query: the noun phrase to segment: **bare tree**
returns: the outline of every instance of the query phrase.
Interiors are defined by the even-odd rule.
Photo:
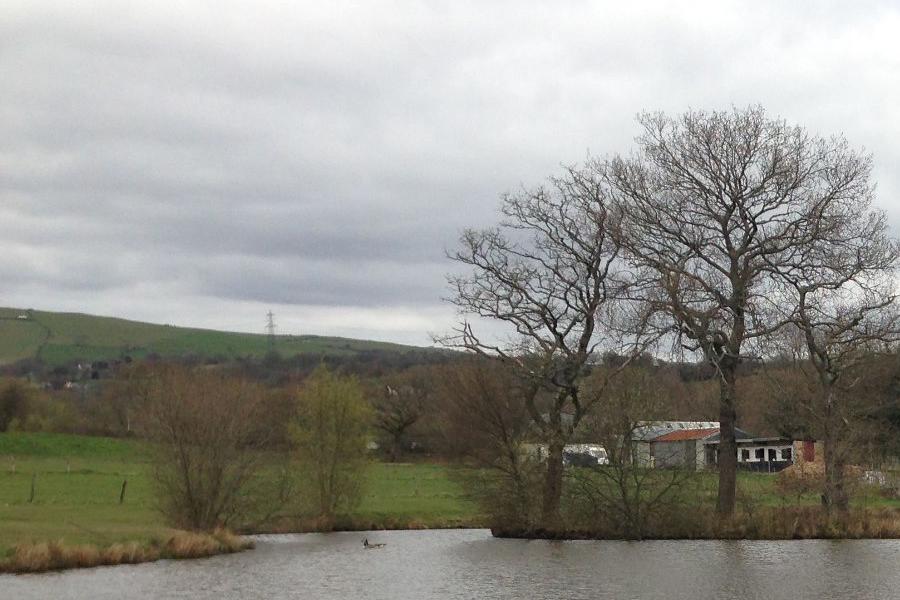
[[[389,459],[395,463],[400,458],[409,432],[421,419],[429,391],[428,382],[423,379],[425,373],[415,370],[409,370],[379,382],[378,389],[373,395],[373,404],[375,411],[375,427],[385,434],[389,442]]]
[[[786,298],[782,305],[790,308],[791,329],[786,335],[796,335],[804,370],[811,376],[814,392],[803,407],[822,435],[825,465],[825,486],[823,499],[826,509],[846,512],[850,506],[843,479],[853,432],[860,429],[861,422],[873,409],[871,403],[856,397],[862,367],[875,354],[889,349],[900,337],[900,315],[895,304],[895,271],[900,253],[900,245],[889,237],[884,213],[871,209],[871,189],[868,193],[848,196],[821,209],[815,216],[818,239],[814,245],[802,249],[803,257],[794,268],[781,270],[780,276],[785,285]]]
[[[526,408],[522,382],[509,366],[495,359],[475,358],[435,370],[445,435],[457,454],[475,462],[477,466],[490,472],[486,478],[471,479],[466,482],[497,525],[528,529],[535,524],[534,505],[535,452],[529,451],[528,438],[532,430],[530,417]]]
[[[142,424],[145,433],[154,444],[154,473],[162,512],[173,525],[198,530],[207,530],[258,515],[263,505],[279,499],[267,485],[275,481],[261,476],[263,470],[270,465],[271,457],[265,451],[276,427],[267,417],[265,392],[258,385],[210,372],[162,365],[149,374],[143,385]]]
[[[569,168],[563,177],[551,178],[548,186],[504,196],[501,210],[505,218],[496,229],[464,231],[460,249],[450,257],[472,269],[470,274],[450,278],[455,293],[451,300],[465,314],[502,322],[512,329],[516,337],[507,344],[480,337],[470,322],[464,322],[454,334],[441,340],[444,344],[499,358],[515,368],[517,375],[527,382],[525,403],[534,424],[548,450],[543,488],[542,515],[546,525],[551,526],[558,520],[563,478],[563,449],[572,431],[591,409],[594,402],[583,400],[579,392],[579,380],[593,353],[611,337],[601,320],[620,290],[615,270],[620,247],[608,233],[608,209],[602,189],[587,170]],[[539,406],[542,395],[551,397],[544,407]],[[571,415],[570,425],[562,416]]]
[[[785,324],[773,304],[774,275],[792,269],[807,256],[802,250],[820,238],[817,215],[845,199],[867,195],[870,158],[848,148],[843,138],[823,139],[767,116],[761,107],[725,112],[690,111],[674,118],[658,113],[640,115],[643,134],[637,138],[638,150],[634,156],[596,163],[621,207],[620,240],[645,286],[643,296],[656,308],[660,326],[669,329],[683,348],[700,354],[718,372],[720,428],[718,512],[728,514],[734,511],[737,461],[735,435],[736,370],[753,346]]]

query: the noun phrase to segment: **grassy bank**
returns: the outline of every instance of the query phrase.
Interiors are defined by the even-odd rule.
[[[61,540],[67,545],[88,545],[102,550],[120,544],[135,543],[143,548],[162,547],[176,532],[166,527],[155,507],[149,464],[142,444],[138,441],[55,434],[16,434],[0,434],[0,557],[9,556],[15,546]],[[430,464],[376,464],[370,470],[365,495],[355,513],[341,516],[335,524],[336,529],[358,529],[479,526],[484,524],[473,502],[466,497],[453,475],[454,467]],[[273,530],[288,531],[304,530],[316,524],[295,520],[281,520]],[[120,505],[122,486],[126,480],[124,500]]]
[[[501,513],[492,532],[499,537],[549,539],[741,539],[770,540],[799,539],[900,539],[900,500],[892,489],[886,489],[856,481],[848,481],[847,489],[850,494],[850,509],[847,514],[829,513],[822,506],[820,481],[810,480],[796,487],[796,471],[781,474],[738,471],[736,508],[733,515],[724,518],[716,512],[718,474],[711,472],[690,473],[655,470],[641,472],[642,500],[637,503],[635,489],[630,487],[626,502],[612,481],[593,470],[576,469],[568,487],[560,522],[553,529],[542,529],[539,524],[522,525],[515,515],[505,518]],[[663,501],[651,503],[664,488],[669,492]],[[673,487],[667,488],[676,472],[681,478]],[[897,476],[888,470],[888,481]]]
[[[156,509],[146,449],[139,441],[54,434],[14,434],[0,434],[0,569],[25,571],[57,568],[62,564],[77,566],[148,560],[164,557],[202,556],[234,549],[211,539],[189,538],[167,527]],[[799,537],[900,537],[900,501],[866,490],[854,498],[852,519],[842,525],[822,517],[817,494],[786,498],[777,493],[773,474],[740,473],[737,517],[720,522],[712,511],[716,496],[716,474],[700,474],[693,484],[690,508],[665,521],[667,526],[644,536],[666,538],[732,538],[787,539]],[[369,471],[365,495],[352,514],[340,515],[330,527],[337,530],[399,529],[488,526],[474,501],[464,493],[459,479],[468,472],[457,467],[435,464],[373,464]],[[616,537],[610,531],[574,526],[562,532],[501,532],[511,536],[579,538]],[[320,523],[287,516],[267,526],[264,531],[283,532],[320,530]]]
[[[492,529],[493,536],[509,538],[567,540],[618,539],[719,540],[864,539],[900,539],[900,508],[877,508],[873,509],[853,508],[846,516],[829,515],[819,506],[786,506],[781,507],[764,507],[749,513],[741,509],[728,518],[720,517],[709,507],[694,507],[689,511],[668,515],[663,520],[651,520],[639,535],[624,532],[614,525],[605,525],[600,521],[594,522],[591,526],[555,529],[524,529],[513,527],[501,527]]]
[[[202,558],[225,553],[233,553],[253,548],[253,542],[225,530],[218,530],[211,533],[177,532],[164,541],[154,539],[144,544],[136,542],[116,543],[103,547],[92,544],[70,545],[61,540],[53,542],[17,544],[7,556],[0,559],[0,572],[21,573],[33,573],[72,568],[83,568],[107,565],[133,564],[164,559]]]

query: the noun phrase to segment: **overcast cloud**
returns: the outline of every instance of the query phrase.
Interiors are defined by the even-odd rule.
[[[534,183],[591,153],[627,152],[637,131],[633,116],[640,110],[678,111],[760,103],[775,114],[822,134],[841,133],[875,154],[879,204],[900,224],[900,13],[893,2],[691,2],[689,12],[669,2],[308,2],[43,2],[6,0],[0,4],[0,305],[86,312],[184,325],[263,332],[265,310],[273,309],[282,333],[319,333],[425,344],[454,321],[453,309],[441,301],[450,264],[444,257],[463,227],[492,224],[500,192]]]

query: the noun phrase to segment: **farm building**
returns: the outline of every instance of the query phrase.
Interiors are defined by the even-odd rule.
[[[641,428],[637,456],[642,464],[662,468],[715,469],[717,464],[717,454],[720,437],[718,422],[686,422],[671,421],[648,424]],[[738,465],[739,469],[769,472],[778,471],[792,464],[801,451],[808,453],[803,443],[780,437],[756,437],[740,429],[735,429],[738,451]]]
[[[642,466],[661,468],[684,468],[692,470],[715,469],[717,464],[717,454],[720,437],[719,423],[714,421],[648,421],[640,424],[633,433],[632,440],[635,444],[634,461]],[[780,437],[756,437],[740,429],[736,429],[738,469],[768,472],[777,472],[799,460],[813,460],[815,451],[813,442],[796,441]],[[567,444],[563,452],[565,465],[588,467],[603,465],[609,462],[606,450],[599,444]],[[536,458],[545,459],[547,452],[544,444],[526,444],[524,448]]]
[[[715,421],[649,421],[641,423],[639,427],[635,429],[632,439],[635,443],[635,461],[639,464],[646,466],[655,466],[656,460],[653,455],[655,441],[664,436],[684,431],[693,431],[708,430],[718,431],[719,423]],[[669,463],[669,457],[666,457],[665,463]],[[678,452],[674,448],[671,452]]]
[[[694,470],[705,465],[704,442],[706,438],[718,433],[719,429],[717,428],[684,429],[668,432],[650,441],[650,448],[651,464],[656,467],[663,468],[686,468]]]
[[[775,437],[754,437],[742,431],[737,431],[738,469],[768,472],[774,472],[779,471],[794,463],[799,452],[809,453],[805,449],[808,443],[804,442],[795,442],[789,438]],[[717,432],[703,441],[705,456],[704,464],[709,468],[716,468],[718,445],[720,440]]]

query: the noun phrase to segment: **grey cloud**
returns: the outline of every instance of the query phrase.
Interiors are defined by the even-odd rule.
[[[216,307],[234,306],[248,314],[271,302],[283,313],[325,306],[352,316],[359,331],[410,340],[409,328],[453,323],[453,310],[438,301],[446,292],[443,273],[453,268],[443,257],[462,227],[494,223],[499,192],[537,183],[564,163],[629,148],[636,132],[633,115],[643,109],[715,108],[761,102],[772,112],[825,134],[839,132],[875,152],[880,206],[900,220],[900,177],[891,168],[898,160],[900,86],[895,83],[900,45],[895,35],[900,15],[890,2],[866,2],[862,8],[833,3],[804,6],[774,2],[694,4],[689,10],[668,3],[615,5],[588,3],[404,3],[397,6],[305,3],[245,10],[229,3],[99,2],[41,6],[24,0],[5,4],[0,31],[0,269],[6,298],[51,309],[84,302],[83,311],[108,311],[137,318],[159,318],[149,302],[130,309],[127,294],[166,296],[168,321],[190,323],[200,318],[186,306],[200,296]],[[245,327],[246,320],[223,318],[220,327]],[[364,321],[378,309],[377,324]]]

